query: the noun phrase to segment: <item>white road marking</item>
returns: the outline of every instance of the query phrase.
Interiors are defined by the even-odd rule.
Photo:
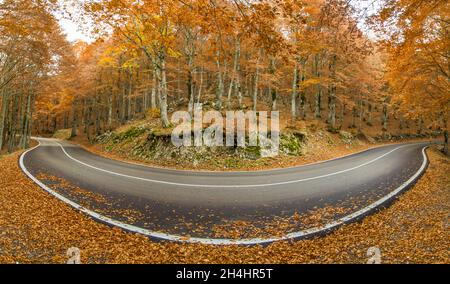
[[[87,167],[103,172],[114,175],[127,178],[156,183],[178,186],[191,187],[214,188],[247,188],[264,187],[277,186],[302,182],[324,178],[348,172],[366,166],[375,162],[397,150],[408,145],[404,145],[397,147],[378,157],[369,161],[354,167],[339,171],[331,173],[318,176],[295,180],[286,181],[273,183],[257,184],[231,185],[222,185],[196,184],[182,183],[172,182],[160,180],[151,179],[128,175],[111,171],[94,166],[81,161],[71,156],[64,148],[60,143],[56,141],[52,141],[60,146],[65,155],[72,160]]]
[[[301,231],[290,233],[282,237],[262,238],[236,239],[191,238],[189,238],[178,235],[169,234],[153,231],[124,223],[99,214],[80,205],[68,199],[49,188],[30,173],[24,165],[24,158],[26,154],[40,146],[40,141],[39,144],[23,153],[20,158],[19,163],[22,170],[26,175],[47,192],[64,202],[93,218],[113,226],[116,226],[128,231],[145,235],[149,237],[170,241],[190,243],[198,243],[212,245],[250,245],[265,244],[278,241],[303,238],[323,233],[356,219],[368,213],[372,210],[395,198],[421,175],[426,168],[428,161],[425,151],[428,146],[423,146],[422,151],[423,161],[421,166],[418,171],[400,186],[390,193],[372,204],[344,217],[320,227],[316,227]]]

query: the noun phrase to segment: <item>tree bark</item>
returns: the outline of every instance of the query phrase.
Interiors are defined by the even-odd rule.
[[[74,98],[74,101],[72,103],[72,122],[71,137],[76,137],[77,135],[77,115],[76,106],[77,102]]]
[[[336,62],[337,58],[335,54],[334,53],[331,57],[330,63],[329,67],[331,75],[331,79],[332,81],[329,87],[329,102],[328,109],[329,107],[328,118],[328,122],[330,130],[335,131],[336,129],[336,86],[334,80],[336,80],[336,72],[335,74]]]
[[[236,76],[235,81],[236,79],[236,84],[235,89],[236,95],[238,102],[239,109],[242,109],[242,90],[240,73],[241,73],[240,59],[241,55],[241,46],[240,39],[237,39],[236,46]]]
[[[372,126],[372,105],[369,101],[368,106],[368,113],[367,124],[368,126]]]
[[[383,103],[382,112],[382,131],[385,132],[387,131],[388,115],[388,108],[387,103]]]
[[[298,94],[297,89],[298,91],[299,83],[298,64],[297,60],[296,60],[294,68],[294,75],[292,88],[291,103],[291,111],[292,119],[295,120],[297,115],[296,110],[297,112],[296,102]]]
[[[256,65],[256,69],[254,82],[253,97],[252,95],[253,103],[253,111],[256,111],[257,107],[258,90],[259,76],[260,69],[259,67],[259,63],[261,59],[262,55],[262,49],[260,49],[259,52]]]
[[[321,118],[321,102],[322,92],[322,88],[320,84],[318,84],[316,85],[315,104],[315,111],[314,115],[316,119]],[[321,75],[320,68],[320,58],[319,54],[316,54],[314,60],[315,76],[319,79]]]
[[[16,94],[13,98],[13,103],[11,112],[9,118],[10,118],[9,125],[9,131],[8,148],[8,152],[11,153],[15,150],[16,144],[17,123],[18,120],[17,117],[19,110],[19,94]]]
[[[199,70],[200,76],[200,82],[198,87],[198,91],[196,101],[196,103],[200,103],[201,95],[202,95],[203,83],[204,80],[203,75],[204,71],[203,67],[200,67],[200,72]]]
[[[277,90],[275,86],[273,86],[270,88],[270,92],[272,104],[271,108],[273,111],[277,110],[277,96],[278,98]],[[276,70],[276,66],[275,58],[271,56],[270,61],[269,72],[273,77],[275,74]]]
[[[300,101],[301,117],[304,121],[306,117],[306,94],[304,88],[302,87],[300,90]],[[301,59],[301,68],[300,79],[301,82],[298,87],[303,86],[305,79],[306,81],[306,60],[308,59]]]
[[[128,84],[127,101],[127,105],[126,103],[127,109],[126,107],[127,113],[127,120],[133,119],[132,118],[132,88],[133,74],[131,69],[130,71]]]
[[[235,95],[238,99],[238,104],[240,109],[242,105],[242,98],[240,82],[240,63],[239,65],[240,57],[240,39],[238,38],[236,39],[235,52],[233,62],[233,69],[231,75],[228,91],[227,100],[227,108],[231,110],[231,100],[233,92],[234,90]]]
[[[168,119],[167,106],[167,88],[166,69],[165,54],[162,50],[159,55],[160,71],[161,77],[159,89],[160,89],[160,101],[159,99],[160,106],[160,112],[162,125],[165,129],[166,128],[170,126],[170,123]]]
[[[32,120],[31,112],[33,100],[32,99],[33,96],[30,92],[27,97],[26,110],[25,110],[23,127],[22,132],[20,146],[24,149],[28,148],[29,135],[30,131],[31,120]]]
[[[219,110],[221,110],[222,106],[222,99],[224,87],[223,78],[221,69],[220,58],[220,50],[218,50],[216,55],[217,59],[216,58],[217,72],[217,80],[216,99],[216,108]]]
[[[194,94],[193,75],[194,70],[193,61],[193,55],[190,53],[188,53],[188,61],[187,80],[187,87],[189,103],[188,108],[188,112],[192,115],[194,107]]]
[[[0,151],[3,147],[3,146],[5,139],[5,125],[6,121],[7,111],[9,107],[9,93],[5,91],[3,91],[2,94],[2,108],[0,116]]]

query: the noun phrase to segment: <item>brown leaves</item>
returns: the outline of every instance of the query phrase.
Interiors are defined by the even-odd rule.
[[[428,151],[431,162],[429,169],[420,181],[389,208],[366,218],[361,222],[344,226],[327,236],[310,240],[274,243],[264,248],[259,246],[249,247],[228,246],[218,247],[195,244],[161,243],[154,242],[141,235],[126,233],[119,229],[100,224],[74,210],[46,193],[23,175],[17,165],[18,154],[9,155],[0,159],[0,244],[0,263],[41,263],[45,262],[62,263],[67,260],[66,253],[68,248],[74,246],[80,248],[82,263],[276,263],[327,263],[331,262],[348,263],[363,263],[367,261],[366,252],[369,247],[376,246],[380,248],[382,262],[400,262],[449,263],[449,245],[448,215],[450,207],[450,164],[448,159],[434,149]]]

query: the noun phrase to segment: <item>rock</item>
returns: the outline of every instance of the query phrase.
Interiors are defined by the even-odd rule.
[[[353,142],[352,141],[354,137],[351,133],[344,131],[340,130],[342,131],[339,131],[339,135],[340,137],[344,142],[345,143],[349,144]]]
[[[63,140],[67,140],[71,138],[71,129],[60,129],[55,132],[52,137],[55,138]]]
[[[299,132],[295,134],[291,133],[292,134],[284,134],[280,136],[280,143],[279,147],[281,152],[291,155],[301,155],[302,153],[302,142],[306,140],[304,134],[300,134],[300,132]]]
[[[114,132],[108,131],[104,133],[95,137],[94,140],[95,142],[99,143],[104,144],[111,140],[111,138],[115,135]]]
[[[374,143],[377,141],[372,137],[363,132],[359,132],[356,136],[356,138],[362,141],[366,141],[373,144]]]

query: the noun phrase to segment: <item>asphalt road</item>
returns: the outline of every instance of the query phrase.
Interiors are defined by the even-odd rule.
[[[22,154],[21,166],[26,174],[51,194],[101,221],[160,239],[177,240],[187,240],[182,236],[190,236],[192,241],[220,244],[237,243],[248,244],[270,242],[281,237],[252,237],[236,240],[215,237],[214,227],[238,220],[244,220],[261,227],[280,218],[288,218],[294,214],[308,214],[327,207],[346,208],[345,212],[335,213],[332,221],[309,229],[303,223],[280,238],[298,238],[324,232],[370,213],[377,207],[385,205],[415,182],[426,168],[427,161],[424,149],[429,143],[398,144],[380,147],[338,159],[297,167],[251,172],[197,172],[155,168],[112,160],[95,155],[75,145],[59,140],[38,138],[40,145]],[[64,179],[65,183],[59,183],[49,176]],[[82,188],[81,193],[66,184]]]

